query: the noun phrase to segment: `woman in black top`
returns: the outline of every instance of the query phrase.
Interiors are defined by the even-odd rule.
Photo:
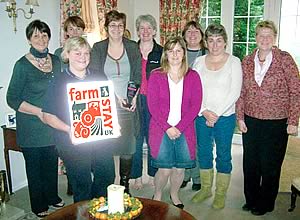
[[[50,29],[47,24],[39,20],[35,20],[28,25],[26,29],[26,36],[31,46],[30,52],[19,59],[15,64],[12,76],[7,93],[7,104],[16,111],[17,123],[17,144],[21,147],[25,162],[32,213],[33,212],[39,217],[44,217],[48,215],[48,210],[49,206],[53,206],[57,208],[64,206],[64,203],[58,195],[57,184],[57,178],[58,160],[57,155],[52,137],[52,129],[43,123],[44,121],[41,109],[44,100],[48,85],[56,74],[60,73],[60,63],[57,57],[48,53],[48,44],[51,36]]]
[[[155,18],[151,15],[147,14],[148,15],[141,15],[137,18],[136,23],[136,28],[139,39],[138,43],[139,47],[142,57],[142,76],[139,99],[140,106],[139,110],[140,116],[140,131],[137,137],[136,142],[136,152],[133,158],[133,163],[131,173],[131,178],[135,179],[134,186],[135,189],[139,189],[142,188],[143,154],[143,144],[145,139],[148,145],[148,138],[149,124],[150,116],[147,104],[147,82],[150,76],[151,71],[156,68],[160,67],[160,61],[163,49],[154,39],[157,31],[157,26]],[[149,180],[148,184],[154,186],[154,176],[157,169],[151,166],[150,162],[151,160],[150,150],[148,146],[148,170]]]

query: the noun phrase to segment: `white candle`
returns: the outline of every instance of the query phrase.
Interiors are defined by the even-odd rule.
[[[112,184],[111,185],[107,187],[108,203],[108,211],[109,215],[111,212],[112,214],[117,212],[124,213],[124,193],[125,187],[123,186]]]

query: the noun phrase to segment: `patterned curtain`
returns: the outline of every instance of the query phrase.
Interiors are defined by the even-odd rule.
[[[64,24],[64,22],[68,17],[76,15],[79,16],[81,16],[81,7],[82,5],[81,0],[61,0],[60,7],[61,14],[60,17],[61,26],[60,31],[60,41],[61,45],[62,45],[65,39],[63,28]]]
[[[92,32],[94,30],[95,26],[93,19],[92,11],[91,2],[90,0],[82,0],[82,18],[84,22],[86,27],[85,30],[86,33]]]
[[[117,0],[96,0],[96,5],[98,17],[99,26],[100,34],[100,39],[102,40],[106,38],[106,32],[104,27],[105,19],[105,13],[113,9],[117,9]]]
[[[182,29],[183,31],[184,26],[188,21],[193,20],[197,21],[199,20],[201,5],[202,0],[160,0],[160,41],[161,45],[165,45],[164,44],[170,36],[176,36],[181,35]]]

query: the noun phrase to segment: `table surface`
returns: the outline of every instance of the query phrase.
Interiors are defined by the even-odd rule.
[[[195,219],[191,214],[174,206],[166,203],[154,200],[143,198],[139,198],[139,200],[143,203],[143,207],[142,211],[140,215],[137,219],[144,220],[152,220],[156,219],[163,220],[195,220]],[[58,220],[56,219],[65,220],[75,220],[77,219],[78,207],[83,206],[87,204],[87,201],[82,201],[84,202],[80,202],[73,204],[69,205],[57,211],[52,213],[46,218],[44,219],[49,220]]]

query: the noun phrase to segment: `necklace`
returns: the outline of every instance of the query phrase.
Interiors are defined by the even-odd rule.
[[[258,58],[258,59],[260,63],[264,63],[266,59],[260,59],[259,55]]]
[[[37,62],[39,68],[42,69],[49,69],[51,66],[50,62],[48,58],[49,57],[43,58],[38,58],[33,56],[35,61]]]

